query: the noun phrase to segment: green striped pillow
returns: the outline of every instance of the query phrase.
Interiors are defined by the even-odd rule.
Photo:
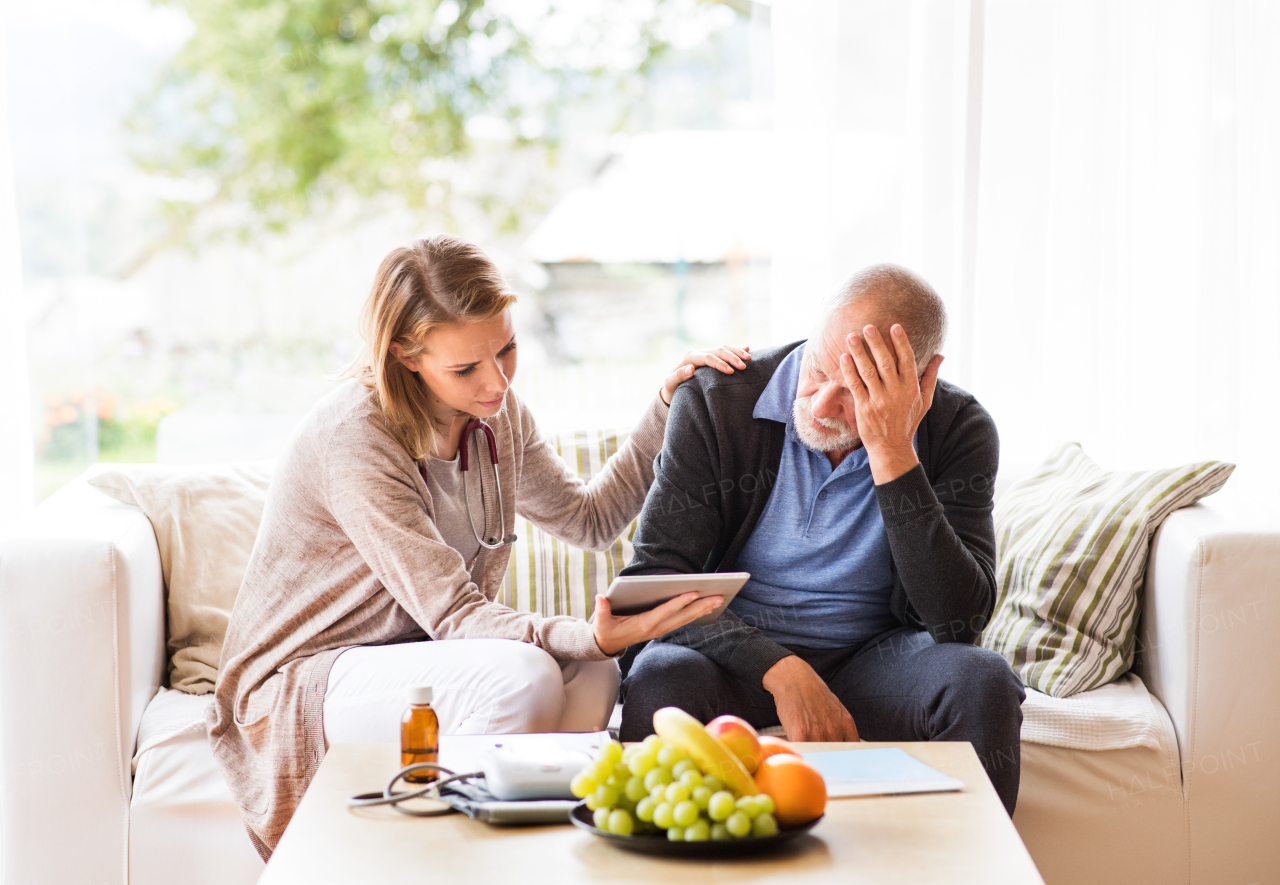
[[[573,547],[543,531],[522,517],[516,517],[517,542],[512,546],[511,560],[498,601],[513,609],[548,615],[571,615],[588,619],[593,612],[595,594],[604,592],[617,574],[631,559],[635,520],[607,551],[596,553]],[[628,433],[612,431],[579,431],[551,435],[550,439],[560,456],[588,482],[627,439]]]
[[[995,506],[998,596],[992,621],[982,635],[982,645],[1005,655],[1026,686],[1062,698],[1106,684],[1128,670],[1132,663],[1141,587],[1151,538],[1168,514],[1220,489],[1234,470],[1233,464],[1211,460],[1166,470],[1126,473],[1105,471],[1086,456],[1079,445],[1069,442],[1031,476],[1010,488]]]

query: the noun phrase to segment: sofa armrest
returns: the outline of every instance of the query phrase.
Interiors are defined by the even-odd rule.
[[[5,883],[44,881],[127,883],[128,815],[131,787],[130,764],[141,715],[164,677],[164,591],[158,548],[153,529],[141,509],[112,500],[84,481],[101,466],[78,478],[38,506],[29,530],[0,546],[0,739],[4,763],[0,773],[0,876]]]
[[[1245,503],[1216,499],[1172,513],[1154,539],[1145,584],[1135,669],[1170,714],[1178,740],[1190,843],[1191,882],[1268,880],[1277,870],[1260,846],[1270,846],[1280,827],[1280,654],[1275,638],[1280,627],[1280,518]]]

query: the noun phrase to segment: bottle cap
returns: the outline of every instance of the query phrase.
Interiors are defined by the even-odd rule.
[[[409,704],[414,704],[419,705],[432,703],[433,697],[433,691],[431,686],[413,686],[408,689],[407,695]]]

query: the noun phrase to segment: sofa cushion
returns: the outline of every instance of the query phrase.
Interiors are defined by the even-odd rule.
[[[254,883],[262,874],[263,863],[246,837],[240,811],[216,763],[206,732],[205,713],[213,698],[208,695],[200,697],[161,688],[144,713],[139,733],[139,747],[132,764],[134,774],[129,819],[129,884],[134,885],[181,882],[185,885],[230,885]]]
[[[1088,458],[1077,443],[1064,446],[1035,472],[1011,488],[995,508],[998,596],[992,621],[983,633],[982,644],[1005,655],[1026,686],[1056,697],[1065,697],[1109,683],[1132,665],[1141,586],[1151,537],[1170,513],[1220,489],[1234,469],[1234,465],[1212,460],[1169,469],[1127,473],[1106,471]]]
[[[535,612],[545,615],[571,615],[588,619],[593,612],[595,594],[604,592],[617,574],[631,559],[635,520],[624,531],[619,539],[605,551],[597,553],[580,550],[557,539],[522,518],[516,520],[517,541],[512,547],[510,565],[497,601],[519,611]],[[547,434],[554,447],[572,470],[588,482],[627,439],[628,433],[606,430]]]
[[[264,506],[273,462],[267,462],[203,466],[123,465],[90,478],[88,483],[122,502],[139,506],[150,520],[157,538],[167,596],[169,683],[172,688],[197,695],[213,691],[230,612],[243,579]]]
[[[1022,741],[1079,750],[1102,751],[1142,746],[1158,749],[1165,745],[1172,733],[1167,714],[1158,700],[1148,692],[1142,680],[1133,673],[1125,673],[1112,682],[1069,697],[1054,697],[1029,688],[1022,706],[1023,720],[1020,733]]]

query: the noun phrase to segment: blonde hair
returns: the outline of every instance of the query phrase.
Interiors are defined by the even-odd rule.
[[[441,325],[493,319],[517,299],[495,265],[478,247],[450,235],[435,235],[393,250],[381,263],[360,315],[361,353],[336,377],[351,378],[376,391],[385,427],[416,461],[433,453],[436,434],[428,407],[428,388],[418,374],[408,369],[391,353],[391,344],[398,344],[410,360],[422,354],[427,333]]]

